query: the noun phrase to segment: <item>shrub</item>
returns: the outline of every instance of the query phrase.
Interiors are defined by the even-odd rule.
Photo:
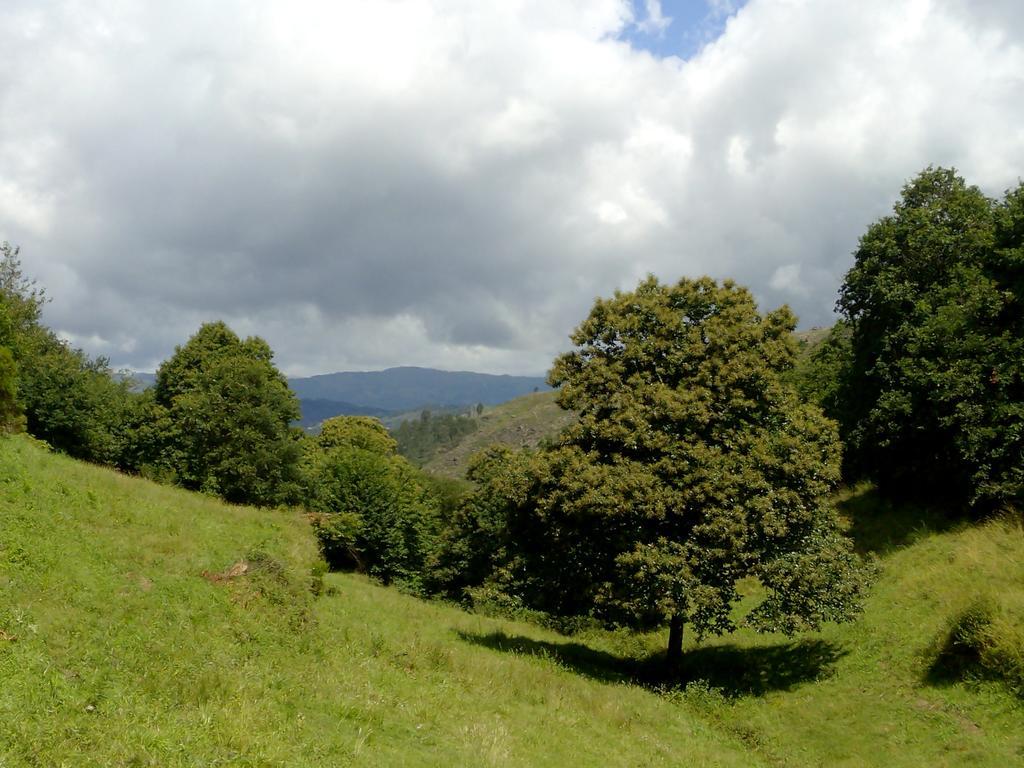
[[[379,424],[364,417],[339,417],[327,421],[322,435],[310,442],[303,465],[306,503],[312,511],[311,519],[328,563],[335,568],[354,568],[388,583],[396,583],[416,592],[422,591],[424,569],[435,548],[439,521],[438,504],[415,468],[394,452],[394,443]]]
[[[928,674],[934,680],[997,680],[1006,684],[1018,695],[1024,696],[1024,626],[1021,621],[1024,617],[1016,616],[992,597],[984,596],[976,599],[965,609],[950,619],[949,628],[933,647],[934,659]]]

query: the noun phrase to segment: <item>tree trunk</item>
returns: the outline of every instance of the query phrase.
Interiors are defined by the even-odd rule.
[[[680,665],[682,661],[682,647],[683,639],[684,617],[680,614],[674,614],[670,620],[669,636],[667,654],[667,663],[671,669],[677,669]]]

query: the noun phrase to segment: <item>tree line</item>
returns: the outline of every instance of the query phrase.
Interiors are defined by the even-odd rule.
[[[377,420],[363,416],[329,419],[315,438],[293,427],[299,407],[261,338],[241,339],[222,323],[206,324],[159,368],[155,387],[139,395],[110,373],[107,363],[71,349],[40,323],[43,294],[21,276],[16,249],[4,245],[0,311],[0,414],[8,432],[22,428],[72,455],[243,503],[304,505],[332,566],[355,568],[414,592],[462,601],[485,598],[552,616],[642,628],[668,625],[668,658],[679,660],[685,626],[700,635],[727,633],[739,621],[759,629],[794,633],[857,615],[869,573],[843,533],[831,498],[840,483],[870,478],[886,492],[935,502],[976,515],[1021,504],[1024,490],[1024,186],[991,200],[950,169],[928,168],[905,186],[892,214],[869,226],[838,296],[839,321],[813,353],[802,355],[793,335],[797,320],[787,307],[763,314],[746,288],[704,277],[665,284],[652,277],[596,303],[572,336],[573,349],[555,360],[549,378],[560,404],[580,419],[540,450],[487,449],[472,460],[466,485],[429,477],[398,453],[399,444]],[[754,577],[765,596],[746,616],[736,617],[740,581]],[[415,445],[452,426],[427,419],[399,434]]]
[[[478,427],[478,420],[472,417],[474,412],[479,418],[483,411],[483,405],[479,403],[468,412],[450,412],[434,413],[426,409],[421,412],[418,419],[405,419],[393,430],[398,452],[420,467],[429,461],[440,451],[457,444],[463,437],[475,431]]]

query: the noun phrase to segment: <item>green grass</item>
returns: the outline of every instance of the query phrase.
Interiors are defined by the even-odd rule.
[[[1002,682],[948,680],[936,685],[933,673],[937,645],[948,636],[951,620],[982,595],[1001,595],[1015,602],[1024,596],[1024,536],[1018,523],[1008,519],[974,527],[937,524],[934,515],[909,508],[896,509],[860,498],[852,528],[863,535],[857,541],[879,553],[881,571],[861,619],[854,624],[828,628],[818,638],[838,655],[834,664],[814,683],[795,690],[770,692],[761,698],[745,697],[718,714],[716,720],[753,734],[763,754],[784,764],[917,766],[922,765],[1024,765],[1024,703]],[[889,519],[900,543],[863,534],[879,528]],[[767,641],[742,633],[732,641],[743,647],[762,647]]]
[[[1024,531],[1013,517],[977,526],[952,525],[925,511],[882,504],[865,488],[843,501],[859,546],[879,557],[880,573],[860,621],[796,639],[743,632],[699,644],[688,638],[683,680],[661,677],[662,634],[592,631],[568,638],[530,624],[487,618],[407,596],[352,575],[328,575],[324,594],[314,596],[316,552],[308,526],[296,512],[239,508],[54,456],[24,438],[0,442],[0,766],[96,765],[680,766],[1008,766],[1024,764],[1024,701],[979,653],[950,666],[942,655],[964,614],[983,604],[989,621],[979,648],[1017,649],[1024,597]],[[247,573],[232,579],[219,578],[240,561],[251,563]]]
[[[1024,532],[1019,517],[1006,517],[981,525],[953,524],[934,511],[884,503],[867,487],[847,493],[841,505],[860,550],[878,559],[879,574],[860,620],[796,639],[744,631],[699,643],[689,637],[683,672],[666,698],[743,741],[758,760],[781,766],[1024,766],[1024,701],[1013,677],[1019,667],[1024,616]],[[657,679],[665,635],[593,632],[552,643],[538,643],[529,637],[497,635],[485,639],[491,647],[555,658],[593,680],[621,680],[650,687],[666,684]],[[995,617],[983,638],[995,669],[974,657],[964,669],[946,670],[940,657],[959,618],[980,600]],[[739,613],[756,601],[756,586],[747,584],[749,595]]]
[[[536,447],[543,440],[554,436],[576,419],[575,414],[562,410],[555,402],[555,392],[549,391],[526,395],[485,410],[479,420],[478,428],[449,449],[438,452],[423,468],[429,472],[446,477],[459,479],[463,478],[471,455],[492,445],[507,445],[513,447]]]
[[[466,639],[501,632],[557,639],[532,627],[473,616],[449,607],[422,602],[354,576],[328,576],[328,593],[316,599],[308,588],[316,556],[311,532],[297,513],[236,507],[54,456],[21,438],[0,441],[0,629],[8,639],[0,639],[0,766],[173,765],[386,765],[390,766],[477,765],[750,765],[741,743],[657,695],[637,687],[597,684],[552,660],[499,652]],[[264,565],[238,578],[215,583],[201,574],[221,574],[245,558]]]

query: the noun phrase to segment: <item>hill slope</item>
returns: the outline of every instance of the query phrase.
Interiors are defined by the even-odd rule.
[[[1024,706],[1001,682],[965,683],[934,676],[935,649],[964,610],[983,597],[1020,628],[1024,593],[1024,531],[1018,518],[971,527],[952,527],[920,510],[887,507],[862,488],[843,504],[859,547],[880,557],[881,573],[860,621],[797,640],[742,632],[697,646],[688,638],[687,672],[707,682],[661,693],[649,689],[664,636],[592,631],[569,639],[524,623],[495,620],[412,598],[351,575],[328,575],[326,595],[312,595],[315,548],[304,520],[297,513],[234,507],[51,455],[25,438],[0,442],[0,765],[310,765],[851,766],[1008,766],[1024,764]]]
[[[443,765],[750,765],[739,740],[723,735],[659,697],[638,688],[603,686],[550,663],[498,653],[472,640],[494,632],[531,633],[530,627],[492,620],[416,600],[353,577],[328,577],[332,594],[315,599],[308,589],[315,550],[309,531],[297,513],[235,507],[54,456],[21,438],[0,441],[0,758],[0,765],[240,765],[244,766]],[[248,561],[249,572],[231,577],[233,564]]]
[[[342,372],[289,379],[289,385],[299,398],[302,412],[300,424],[304,427],[313,427],[327,418],[339,415],[368,415],[391,421],[400,420],[404,414],[417,413],[424,408],[458,409],[479,404],[496,405],[531,392],[550,390],[543,377],[497,375],[468,372],[454,372],[408,366],[369,372]],[[155,373],[133,372],[132,376],[139,390],[153,386],[157,377]]]
[[[572,413],[563,410],[555,403],[553,390],[526,395],[486,410],[478,420],[478,428],[464,437],[451,448],[437,453],[424,467],[429,472],[447,477],[464,478],[469,459],[477,452],[495,444],[506,445],[513,447],[536,447],[542,440],[553,437],[576,419]]]

